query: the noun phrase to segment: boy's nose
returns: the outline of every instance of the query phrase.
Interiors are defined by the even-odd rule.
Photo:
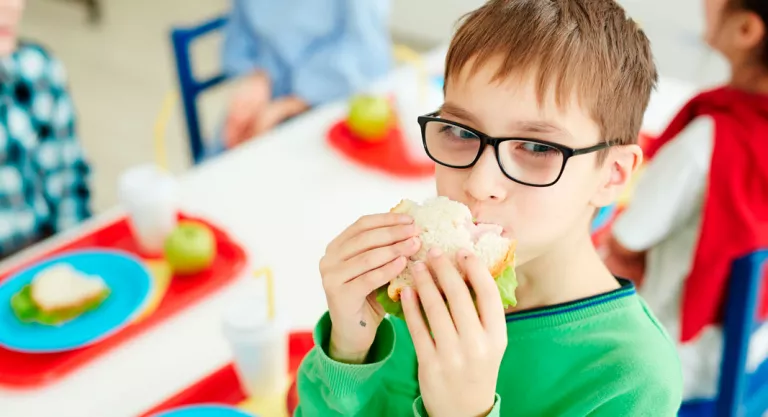
[[[483,152],[480,158],[477,162],[470,170],[469,175],[464,183],[465,191],[477,201],[492,200],[504,200],[508,194],[505,186],[508,180],[501,170],[495,156],[494,149],[488,145]]]

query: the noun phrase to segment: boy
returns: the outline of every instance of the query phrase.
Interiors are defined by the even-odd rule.
[[[391,66],[391,44],[388,26],[389,0],[344,1],[292,0],[233,0],[231,17],[226,30],[223,52],[223,65],[228,75],[241,78],[230,105],[223,133],[223,145],[229,148],[271,129],[283,121],[299,114],[314,106],[345,97],[388,72]]]
[[[681,401],[681,374],[674,346],[628,281],[616,278],[607,271],[590,240],[589,225],[595,210],[617,198],[643,156],[635,141],[657,76],[646,36],[613,0],[493,0],[467,16],[451,42],[446,61],[445,105],[423,131],[427,152],[436,162],[437,193],[468,205],[479,222],[502,224],[505,234],[517,239],[518,306],[505,312],[493,279],[471,254],[459,254],[460,272],[442,254],[433,252],[416,277],[416,291],[402,291],[405,322],[384,316],[370,293],[396,276],[420,245],[410,219],[389,214],[364,217],[332,241],[319,265],[330,310],[314,331],[317,346],[305,359],[298,374],[299,407],[296,416],[625,416],[675,416]],[[476,296],[477,309],[460,275],[465,274]],[[492,146],[480,146],[485,135],[501,140]],[[436,286],[435,278],[446,296],[447,307]],[[432,335],[419,311],[423,307]]]
[[[75,132],[75,114],[66,83],[66,76],[62,64],[41,47],[33,44],[18,42],[17,33],[24,5],[23,0],[0,0],[0,16],[3,29],[0,33],[0,139],[0,259],[5,257],[29,245],[74,225],[90,216],[90,196],[88,184],[89,167],[85,160]]]

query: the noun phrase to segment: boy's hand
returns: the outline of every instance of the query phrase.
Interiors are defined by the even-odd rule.
[[[477,308],[473,303],[471,294],[461,275],[445,255],[433,249],[429,254],[429,263],[447,299],[447,306],[425,264],[415,267],[414,276],[416,291],[410,288],[403,289],[402,298],[403,308],[418,358],[420,387],[424,405],[429,414],[435,416],[487,416],[494,404],[499,367],[507,345],[506,321],[499,291],[488,270],[475,255],[465,251],[459,253],[459,265],[467,276],[476,295]],[[421,304],[435,338],[431,337],[420,309]]]
[[[391,281],[405,268],[407,257],[414,255],[420,247],[417,228],[410,216],[392,213],[363,216],[333,240],[328,246],[319,264],[332,324],[329,353],[336,360],[349,363],[363,363],[385,313],[375,298],[374,291]]]
[[[258,116],[262,113],[269,102],[272,94],[269,76],[263,72],[259,71],[243,79],[240,83],[230,103],[229,110],[225,123],[223,135],[226,147],[231,148],[255,136]]]
[[[268,103],[256,117],[252,136],[246,139],[260,135],[272,129],[284,121],[290,118],[298,115],[309,109],[309,105],[300,98],[293,96],[282,97]]]

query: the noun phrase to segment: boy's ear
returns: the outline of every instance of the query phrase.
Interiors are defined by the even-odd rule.
[[[596,207],[602,207],[610,205],[617,200],[631,180],[633,175],[641,165],[643,161],[643,153],[641,147],[635,144],[613,147],[604,164],[604,170],[606,171],[599,188],[593,198],[591,203]]]

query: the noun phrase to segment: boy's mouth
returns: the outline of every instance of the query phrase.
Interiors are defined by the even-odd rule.
[[[500,225],[493,223],[486,223],[473,218],[471,227],[469,227],[470,233],[474,242],[477,242],[481,236],[488,233],[492,234],[501,235],[504,233],[504,228]]]

